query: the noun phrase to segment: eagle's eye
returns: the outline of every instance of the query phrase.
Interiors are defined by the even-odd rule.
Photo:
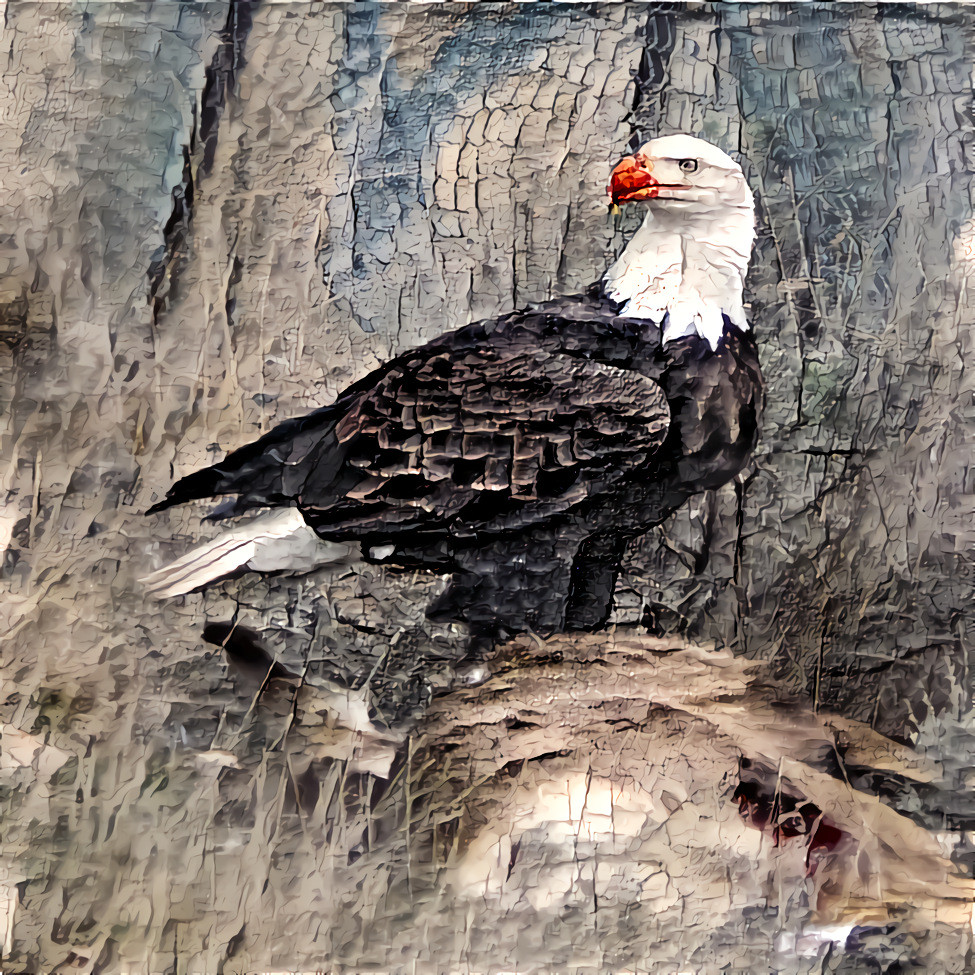
[[[681,159],[678,163],[680,169],[684,172],[689,174],[697,171],[699,164],[696,159]]]

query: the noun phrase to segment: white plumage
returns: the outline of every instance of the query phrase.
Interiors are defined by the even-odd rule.
[[[640,150],[642,162],[662,184],[654,189],[654,199],[668,199],[668,205],[649,207],[642,224],[619,259],[608,269],[605,279],[606,293],[614,300],[625,304],[626,314],[664,324],[664,343],[696,333],[716,349],[722,335],[726,316],[744,332],[749,328],[743,305],[743,284],[755,235],[754,200],[739,165],[724,152],[697,139],[678,134],[653,140]],[[693,157],[699,168],[690,176],[679,169],[682,156]]]
[[[214,539],[195,547],[179,558],[141,579],[148,592],[160,599],[185,594],[226,575],[245,569],[261,572],[289,571],[308,571],[318,566],[341,561],[351,553],[351,546],[324,541],[309,527],[295,507],[270,512],[235,526]]]

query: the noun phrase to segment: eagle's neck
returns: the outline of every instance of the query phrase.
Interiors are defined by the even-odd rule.
[[[604,277],[604,292],[613,300],[624,305],[623,314],[664,324],[663,343],[695,333],[706,340],[716,350],[723,333],[725,317],[744,331],[749,329],[743,306],[743,283],[754,238],[754,210],[749,206],[690,211],[674,204],[649,210],[638,232]]]

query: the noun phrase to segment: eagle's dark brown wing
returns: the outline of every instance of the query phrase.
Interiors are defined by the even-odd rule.
[[[658,383],[638,372],[535,346],[504,341],[465,349],[428,349],[426,356],[409,356],[347,402],[343,414],[318,449],[301,460],[306,475],[296,498],[305,518],[323,535],[381,535],[449,529],[476,531],[512,521],[529,522],[564,510],[597,493],[648,460],[666,436],[671,419],[667,401]]]

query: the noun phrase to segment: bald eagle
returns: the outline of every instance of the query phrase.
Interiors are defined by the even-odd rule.
[[[644,221],[620,257],[588,291],[464,327],[398,356],[346,389],[333,404],[280,425],[214,465],[181,478],[149,512],[190,501],[231,494],[220,515],[270,508],[146,577],[146,586],[160,598],[186,593],[234,571],[306,570],[359,549],[366,559],[451,574],[451,581],[427,615],[466,623],[475,654],[513,633],[597,628],[609,618],[616,578],[627,542],[667,517],[693,494],[725,484],[744,467],[756,440],[764,387],[743,304],[743,282],[754,238],[754,204],[740,166],[724,152],[696,137],[674,135],[654,139],[615,166],[608,189],[613,204],[645,207]]]

